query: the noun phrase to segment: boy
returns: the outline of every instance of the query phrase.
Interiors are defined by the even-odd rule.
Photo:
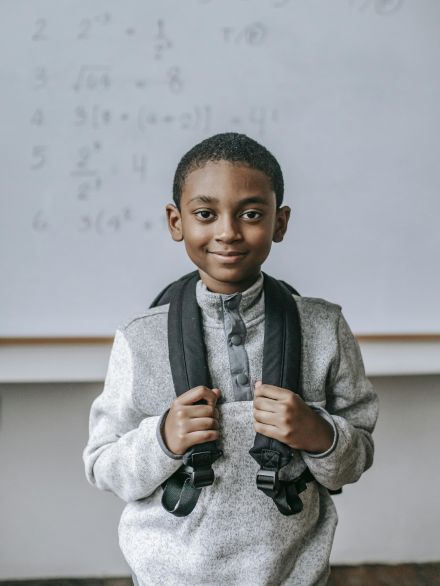
[[[359,348],[338,306],[320,299],[294,296],[301,325],[301,371],[298,391],[262,383],[263,347],[265,311],[262,265],[269,254],[272,242],[281,242],[288,226],[290,208],[283,205],[283,177],[277,161],[264,147],[243,134],[227,133],[212,136],[191,149],[181,160],[175,174],[172,204],[166,206],[169,231],[174,241],[184,241],[186,252],[200,272],[195,294],[203,319],[203,333],[212,387],[199,385],[176,397],[169,361],[167,325],[169,304],[154,307],[116,331],[103,393],[93,403],[90,416],[90,439],[83,453],[88,481],[102,489],[111,491],[127,502],[119,526],[120,546],[140,585],[310,586],[326,584],[329,572],[329,559],[337,517],[329,492],[357,480],[373,461],[373,444],[371,436],[377,417],[377,398],[365,375]],[[281,514],[272,499],[255,485],[258,465],[249,454],[256,432],[283,443],[293,453],[293,459],[280,473],[280,478],[296,478],[308,468],[312,476],[301,492],[303,510],[295,514]],[[185,516],[175,516],[162,507],[162,486],[182,465],[182,457],[192,446],[218,441],[224,454],[214,462],[215,481],[202,489],[194,509]]]

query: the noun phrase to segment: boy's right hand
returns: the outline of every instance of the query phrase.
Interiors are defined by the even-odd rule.
[[[218,420],[219,414],[216,404],[221,392],[218,388],[210,389],[204,386],[197,386],[182,394],[174,400],[166,417],[163,432],[163,438],[169,450],[177,455],[183,455],[192,445],[219,440],[219,424]],[[206,404],[194,404],[201,400],[206,401]]]

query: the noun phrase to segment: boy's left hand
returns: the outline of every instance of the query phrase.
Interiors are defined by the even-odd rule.
[[[333,440],[333,430],[330,424],[316,413],[304,402],[300,396],[289,390],[257,381],[255,387],[253,417],[255,431],[284,443],[295,449],[318,453],[324,452],[331,447]]]

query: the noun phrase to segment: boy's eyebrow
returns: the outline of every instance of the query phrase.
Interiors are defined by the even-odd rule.
[[[237,201],[238,204],[243,205],[253,203],[257,203],[265,205],[269,205],[265,197],[256,195],[254,196],[250,196]],[[188,203],[195,201],[200,201],[204,203],[218,203],[219,201],[217,197],[206,195],[199,195],[189,199]]]

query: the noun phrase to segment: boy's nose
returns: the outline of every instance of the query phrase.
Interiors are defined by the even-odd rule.
[[[242,238],[241,233],[237,222],[235,218],[225,217],[217,222],[217,230],[216,239],[222,241],[234,241]]]

